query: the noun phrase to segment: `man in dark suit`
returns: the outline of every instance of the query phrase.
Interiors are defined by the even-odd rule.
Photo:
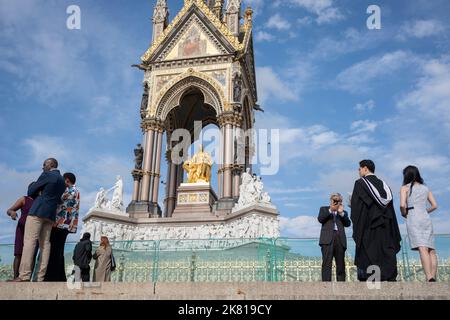
[[[375,165],[373,161],[369,160],[362,160],[359,164],[359,172],[360,178],[355,183],[351,199],[351,218],[353,225],[353,238],[355,242],[355,264],[357,268],[358,280],[362,281],[366,281],[371,274],[368,275],[369,267],[378,267],[380,279],[374,279],[380,281],[395,281],[397,276],[397,264],[396,255],[400,250],[401,237],[393,203],[393,197],[392,192],[388,185],[382,180],[375,176]]]
[[[336,275],[337,281],[345,281],[345,253],[347,246],[347,241],[345,231],[345,227],[349,227],[351,224],[348,214],[344,209],[342,202],[342,196],[338,193],[330,195],[330,206],[321,207],[318,216],[318,220],[322,225],[319,243],[322,253],[322,281],[331,281],[332,273],[332,261],[335,257],[336,267]]]
[[[41,258],[39,266],[38,277],[38,281],[43,281],[46,272],[50,251],[50,236],[53,224],[55,223],[57,206],[61,201],[61,197],[65,189],[65,182],[58,169],[58,164],[57,160],[53,158],[48,158],[43,165],[43,172],[35,183],[31,184],[28,189],[28,196],[35,199],[28,215],[25,226],[24,243],[22,258],[19,273],[19,277],[14,281],[30,281],[33,268],[32,264],[37,240],[39,244]]]

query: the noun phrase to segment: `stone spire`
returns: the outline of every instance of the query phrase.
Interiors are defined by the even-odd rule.
[[[253,13],[253,11],[250,6],[248,6],[245,11],[244,18],[244,26],[245,30],[247,30],[252,27],[253,17],[252,19]]]
[[[214,5],[213,10],[214,14],[222,21],[223,12],[224,0],[216,0]]]
[[[157,0],[157,2],[154,9],[153,18],[153,30],[152,41],[155,41],[168,25],[169,16],[169,12],[167,4],[167,0]]]
[[[226,23],[228,28],[231,32],[233,35],[237,36],[239,33],[239,25],[241,9],[241,4],[242,0],[229,0],[227,1],[226,12]]]

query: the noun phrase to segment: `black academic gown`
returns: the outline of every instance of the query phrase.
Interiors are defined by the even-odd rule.
[[[358,280],[365,281],[373,272],[372,270],[367,276],[367,268],[372,265],[379,266],[381,273],[381,281],[395,281],[397,274],[397,264],[396,255],[400,250],[401,236],[392,200],[387,206],[380,205],[371,192],[365,182],[361,178],[355,182],[351,203],[351,218],[353,226],[353,238],[356,244],[355,257],[355,264],[358,270]],[[383,182],[374,175],[370,175],[366,177],[377,189],[381,197],[386,198],[386,193],[383,187]]]

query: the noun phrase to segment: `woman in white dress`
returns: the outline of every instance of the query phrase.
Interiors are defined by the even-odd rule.
[[[400,193],[400,208],[402,216],[406,218],[406,223],[409,240],[412,250],[418,250],[427,281],[432,282],[436,281],[437,265],[437,258],[435,248],[432,222],[429,215],[433,211],[437,209],[437,204],[433,195],[424,182],[417,167],[413,166],[408,166],[403,171],[404,180]],[[431,207],[427,208],[427,202],[431,203]]]

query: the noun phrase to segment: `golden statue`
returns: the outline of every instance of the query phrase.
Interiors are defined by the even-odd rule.
[[[212,161],[211,157],[208,153],[203,151],[203,146],[199,144],[199,152],[195,154],[190,160],[186,160],[183,164],[183,168],[187,171],[188,177],[188,183],[206,182],[209,183],[211,178],[211,173]]]

